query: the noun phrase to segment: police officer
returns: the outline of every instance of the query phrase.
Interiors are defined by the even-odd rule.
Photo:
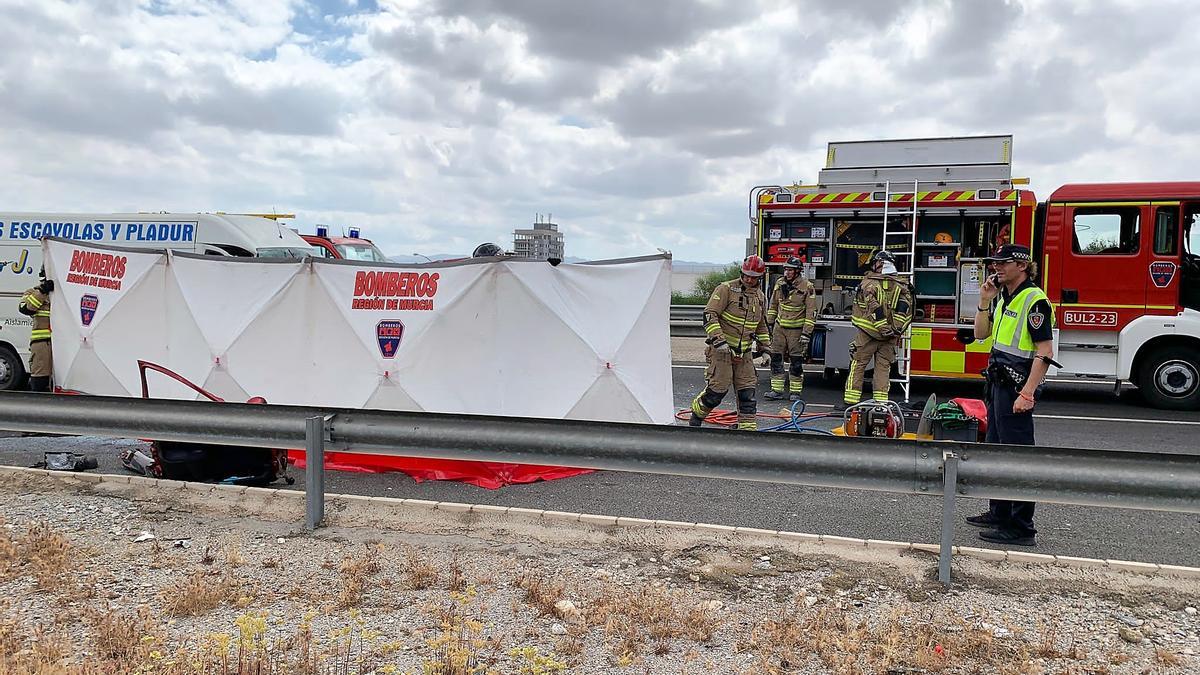
[[[993,256],[985,258],[994,273],[981,285],[980,300],[974,322],[974,335],[979,341],[990,337],[993,342],[986,373],[987,443],[1034,445],[1033,410],[1041,392],[1044,378],[1053,360],[1053,308],[1044,292],[1033,283],[1037,270],[1027,246],[1003,245]],[[1005,545],[1034,546],[1036,530],[1033,522],[1035,503],[1005,500],[991,500],[988,512],[965,519],[969,524],[987,529],[978,535],[983,540]]]
[[[858,286],[852,313],[852,322],[859,330],[850,346],[851,365],[844,392],[844,401],[847,406],[859,403],[862,398],[862,388],[865,372],[874,361],[873,400],[887,401],[890,389],[890,369],[895,360],[895,348],[901,337],[908,328],[912,317],[912,292],[910,283],[897,273],[894,256],[885,250],[879,250],[871,257],[871,267]]]
[[[751,255],[744,259],[739,279],[723,282],[716,287],[704,309],[704,320],[708,346],[705,351],[707,366],[705,373],[706,387],[692,400],[690,426],[700,427],[710,411],[720,403],[732,385],[737,395],[737,429],[756,431],[756,398],[757,377],[753,359],[764,354],[769,338],[766,323],[766,300],[758,284],[765,273],[765,264],[759,256]]]
[[[770,390],[764,396],[770,400],[779,400],[788,397],[792,400],[799,400],[804,384],[803,367],[807,351],[815,325],[816,309],[815,286],[801,274],[803,262],[798,258],[793,256],[784,264],[782,276],[774,285],[767,313],[767,322],[772,334],[769,348],[771,373]],[[790,362],[790,382],[783,365],[785,354]]]
[[[29,385],[31,391],[40,392],[49,392],[52,375],[52,359],[50,313],[51,304],[49,295],[54,289],[54,282],[46,278],[44,266],[40,272],[41,281],[38,286],[28,289],[18,303],[18,312],[33,317],[33,325],[30,339],[31,365]]]

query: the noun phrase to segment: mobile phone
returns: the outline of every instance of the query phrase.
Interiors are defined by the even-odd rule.
[[[994,286],[999,286],[999,274],[993,274],[988,277],[988,281]]]

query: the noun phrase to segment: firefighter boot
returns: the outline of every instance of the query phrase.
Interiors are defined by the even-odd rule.
[[[803,360],[795,357],[794,356],[790,366],[790,377],[789,400],[793,401],[797,401],[801,399],[804,383]]]
[[[737,429],[745,431],[757,431],[755,388],[745,388],[737,391],[738,402]]]
[[[770,360],[771,378],[770,383],[771,389],[763,397],[768,400],[780,400],[785,398],[785,381],[786,377],[784,373],[783,360],[783,353],[770,353]]]
[[[696,427],[702,426],[704,420],[712,409],[719,405],[726,392],[716,392],[710,387],[706,387],[692,402],[691,407],[692,413],[689,419],[689,426]]]

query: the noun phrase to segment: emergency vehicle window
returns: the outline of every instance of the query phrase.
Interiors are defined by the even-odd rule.
[[[340,244],[335,246],[344,259],[361,261],[380,262],[389,262],[388,258],[378,249],[372,245],[354,245]]]
[[[1178,231],[1177,218],[1177,207],[1159,206],[1156,212],[1154,235],[1154,254],[1164,256],[1174,256],[1177,252]]]
[[[317,245],[310,246],[312,256],[321,258],[328,257],[329,253],[325,247]]]
[[[1200,256],[1200,212],[1191,212],[1186,215],[1184,221],[1184,247],[1186,253],[1195,256]]]
[[[1073,224],[1073,252],[1082,255],[1129,255],[1139,252],[1140,228],[1140,207],[1088,207],[1075,209]]]

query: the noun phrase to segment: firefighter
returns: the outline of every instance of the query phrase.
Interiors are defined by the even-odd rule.
[[[992,339],[986,383],[987,429],[986,442],[1023,445],[1034,445],[1033,409],[1041,393],[1044,379],[1050,365],[1057,365],[1053,358],[1053,308],[1045,293],[1033,283],[1038,270],[1028,247],[1008,244],[1003,246],[992,256],[985,259],[991,266],[993,274],[981,285],[980,300],[974,323],[974,336],[977,340]],[[1036,529],[1033,522],[1035,502],[991,500],[988,512],[965,519],[969,524],[987,529],[978,535],[983,540],[1004,545],[1035,546]]]
[[[796,257],[790,257],[783,267],[782,278],[778,280],[773,289],[767,314],[767,323],[771,331],[770,352],[770,365],[771,371],[770,390],[764,395],[767,400],[779,400],[787,397],[791,400],[799,400],[803,389],[803,367],[812,333],[815,327],[816,307],[815,286],[802,275],[802,261]],[[790,380],[784,369],[785,354],[789,359]]]
[[[46,278],[44,265],[40,272],[41,281],[38,286],[28,289],[19,302],[18,311],[33,318],[33,326],[30,339],[31,365],[29,387],[33,392],[49,392],[52,373],[52,359],[50,313],[51,303],[49,294],[54,290],[54,282]]]
[[[871,268],[859,284],[853,305],[852,322],[859,330],[850,346],[851,364],[844,391],[844,401],[847,406],[859,403],[862,398],[862,387],[865,372],[874,361],[873,398],[878,401],[888,401],[890,386],[890,369],[895,360],[895,347],[911,322],[912,314],[912,292],[910,283],[897,273],[894,256],[885,250],[879,250],[871,257]]]
[[[700,427],[710,411],[721,402],[732,385],[737,397],[737,429],[756,431],[756,396],[757,380],[753,359],[765,353],[769,337],[766,325],[766,301],[758,285],[765,272],[765,264],[759,256],[751,255],[744,259],[739,279],[724,282],[716,287],[704,309],[705,332],[708,336],[705,354],[708,365],[705,372],[706,386],[693,400],[689,425]]]

